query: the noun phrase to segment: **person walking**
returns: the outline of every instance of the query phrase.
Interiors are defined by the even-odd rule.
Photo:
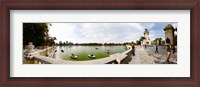
[[[132,45],[132,51],[134,57],[135,55],[135,47],[136,46]]]
[[[158,45],[156,45],[156,48],[155,53],[159,53],[158,49]]]
[[[169,63],[170,62],[169,59],[170,61],[171,51],[171,44],[168,44],[167,49],[167,55],[168,53],[167,62]]]

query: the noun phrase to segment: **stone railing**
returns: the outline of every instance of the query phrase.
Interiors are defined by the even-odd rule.
[[[37,51],[40,55],[44,56],[48,56],[52,51],[54,48],[55,47],[48,47],[48,48],[41,50]]]
[[[33,58],[28,60],[24,60],[26,61],[26,64],[128,64],[131,60],[132,58],[131,57],[132,53],[130,52],[132,52],[130,48],[129,50],[125,51],[126,52],[114,54],[108,57],[100,59],[93,60],[83,61],[68,61],[60,59],[51,58],[40,55],[33,55]]]
[[[23,53],[24,54],[23,57],[23,64],[42,64],[46,63],[44,64],[49,63],[41,60],[39,60],[33,57],[35,55],[47,56],[51,53],[54,48],[55,47],[48,47],[48,48],[40,50],[41,49],[32,49],[35,51],[28,53],[27,52],[28,49],[24,50]]]

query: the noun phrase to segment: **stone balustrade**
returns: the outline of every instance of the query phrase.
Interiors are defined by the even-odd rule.
[[[48,47],[48,48],[41,50],[36,51],[41,55],[43,56],[47,56],[51,53],[54,48],[55,47]]]
[[[128,64],[131,60],[132,58],[131,57],[132,53],[130,48],[129,50],[125,51],[126,52],[114,54],[110,56],[105,58],[92,60],[84,61],[68,61],[60,59],[58,59],[47,57],[40,55],[33,55],[33,58],[25,61],[27,62],[25,63],[30,64]]]

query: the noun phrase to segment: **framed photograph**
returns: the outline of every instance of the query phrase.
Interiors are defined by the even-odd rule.
[[[43,1],[17,1],[2,1],[1,18],[1,50],[0,54],[2,62],[0,63],[1,67],[2,86],[57,86],[109,86],[132,86],[145,87],[149,86],[156,87],[198,87],[200,86],[199,79],[200,79],[199,70],[200,62],[198,58],[199,48],[199,0],[178,0],[174,1],[160,0],[146,0],[136,1],[126,0],[92,1],[88,0],[84,1],[77,0],[73,1],[72,0],[62,1],[63,0],[53,1],[49,0]]]

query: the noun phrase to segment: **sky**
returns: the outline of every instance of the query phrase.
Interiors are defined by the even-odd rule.
[[[178,23],[174,22],[157,22],[155,23],[51,23],[50,22],[51,26],[49,26],[49,35],[58,39],[54,42],[58,42],[57,43],[60,41],[64,42],[69,41],[75,43],[93,43],[91,42],[100,43],[112,43],[110,42],[118,43],[129,42],[139,40],[141,36],[144,36],[144,33],[143,35],[145,29],[148,29],[150,33],[149,36],[151,41],[152,41],[156,38],[165,38],[164,31],[164,27],[168,24],[170,24],[178,28]]]

